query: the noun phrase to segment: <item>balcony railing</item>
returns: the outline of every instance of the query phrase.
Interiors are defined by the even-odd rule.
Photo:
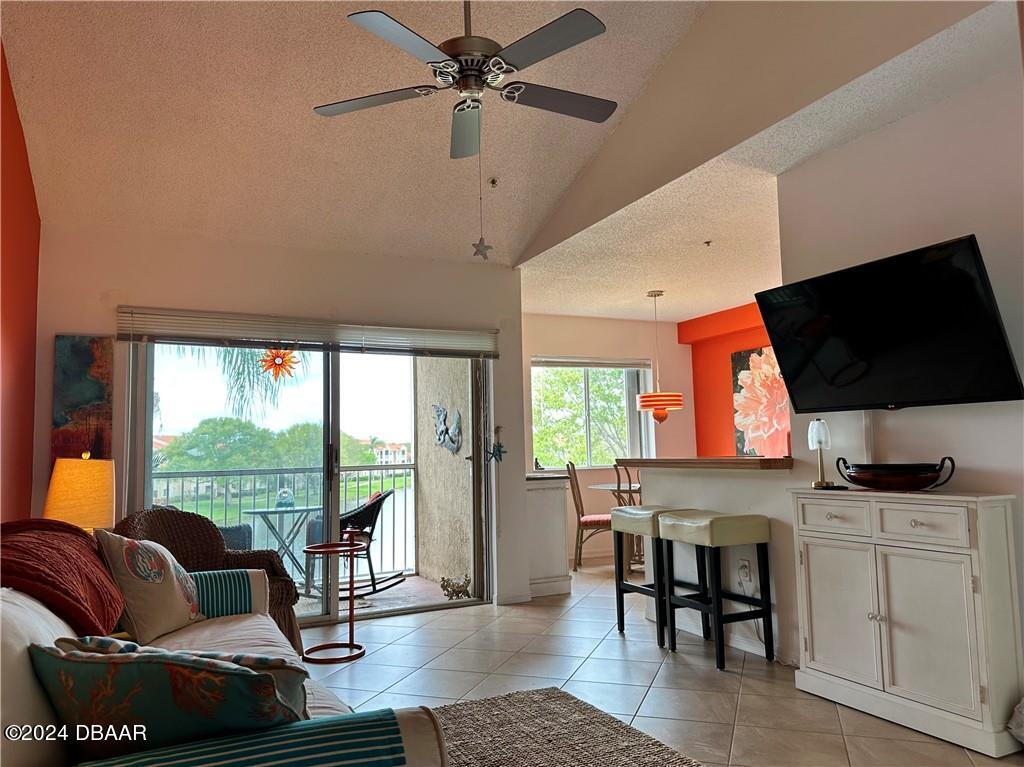
[[[307,543],[323,541],[324,470],[320,467],[199,471],[154,471],[151,476],[151,501],[153,505],[170,505],[205,516],[222,528],[229,545],[248,534],[243,526],[248,524],[253,548],[278,550],[291,576],[301,583],[305,576],[305,557],[301,551]],[[416,573],[415,464],[391,465],[341,467],[339,487],[343,513],[365,503],[373,493],[395,490],[381,512],[370,551],[377,574]],[[358,560],[357,578],[370,575],[365,560]],[[321,570],[317,561],[314,580],[319,583]]]

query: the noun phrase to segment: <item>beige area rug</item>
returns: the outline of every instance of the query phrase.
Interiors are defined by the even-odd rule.
[[[502,696],[452,704],[434,709],[443,727],[452,767],[701,767],[700,763],[676,752],[653,738],[563,691],[554,687],[510,693]]]

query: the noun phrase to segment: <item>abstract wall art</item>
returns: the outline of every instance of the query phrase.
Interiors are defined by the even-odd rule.
[[[59,457],[79,457],[87,450],[93,458],[112,459],[113,407],[113,336],[97,336],[56,335],[55,340],[55,357],[53,393],[51,444],[51,461]]]

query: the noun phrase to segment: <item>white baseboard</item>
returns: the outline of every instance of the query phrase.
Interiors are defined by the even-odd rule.
[[[516,594],[510,595],[497,595],[495,599],[496,604],[502,605],[529,602],[532,598],[531,594],[520,595]]]
[[[530,584],[531,593],[532,597],[538,597],[562,594],[567,594],[571,592],[571,576],[567,575],[562,575],[540,578],[535,580],[531,579]]]

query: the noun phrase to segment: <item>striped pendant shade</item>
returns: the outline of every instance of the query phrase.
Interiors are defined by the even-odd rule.
[[[642,412],[651,412],[655,421],[662,424],[668,417],[668,411],[681,410],[684,406],[684,399],[682,393],[676,392],[665,392],[658,391],[638,394],[636,398],[637,409]]]
[[[655,378],[655,391],[637,394],[636,401],[637,409],[641,412],[651,412],[655,421],[660,424],[667,420],[669,411],[680,410],[684,407],[684,399],[681,392],[661,392],[660,387],[660,379],[659,364],[657,299],[665,294],[660,290],[652,290],[647,293],[647,297],[652,298],[654,302],[655,346],[655,362],[654,366]]]

